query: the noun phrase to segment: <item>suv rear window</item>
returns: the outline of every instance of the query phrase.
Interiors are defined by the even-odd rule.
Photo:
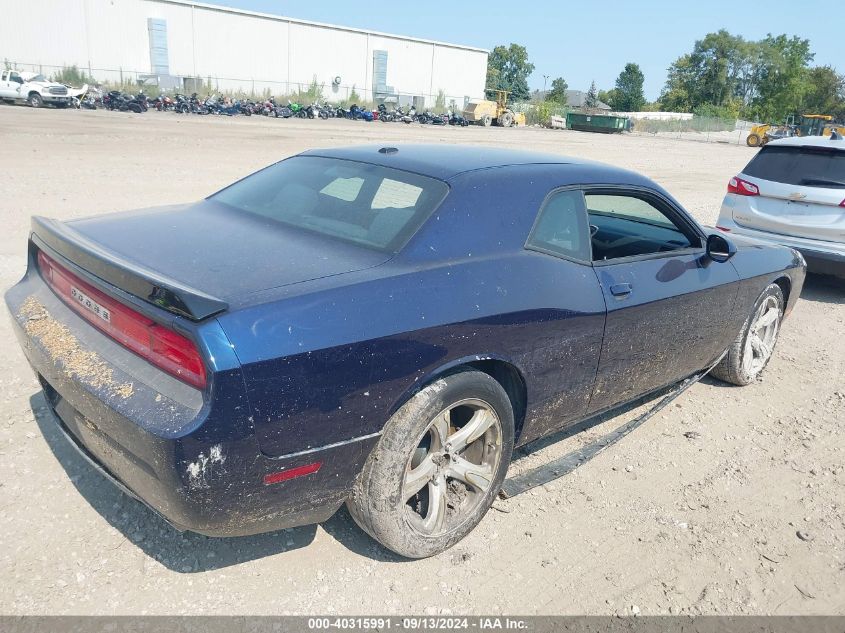
[[[761,179],[792,185],[827,188],[845,188],[845,151],[824,147],[794,146],[768,146],[763,148],[744,170],[744,174]]]
[[[385,252],[395,252],[413,235],[448,193],[448,186],[442,181],[412,173],[355,161],[309,156],[298,156],[277,163],[244,179],[213,195],[211,199],[241,211],[269,218],[280,223]]]

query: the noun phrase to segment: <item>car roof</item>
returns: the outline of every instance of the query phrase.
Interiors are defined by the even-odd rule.
[[[808,136],[804,137],[791,137],[775,140],[770,142],[765,146],[795,146],[818,147],[828,147],[833,149],[837,149],[845,151],[845,139],[839,140],[832,140],[831,137],[813,136]]]
[[[465,172],[507,166],[539,164],[578,165],[589,165],[615,172],[612,167],[593,162],[560,155],[509,149],[497,147],[442,144],[401,144],[385,143],[383,144],[309,150],[300,155],[315,156],[352,160],[409,171],[443,180],[447,180]]]

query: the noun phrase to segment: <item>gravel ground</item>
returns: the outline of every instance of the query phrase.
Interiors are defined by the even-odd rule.
[[[477,530],[455,548],[435,558],[416,562],[400,561],[360,533],[344,510],[322,525],[245,538],[215,539],[177,532],[93,473],[56,432],[45,402],[12,336],[8,318],[0,321],[3,341],[0,395],[0,614],[418,613],[625,614],[636,613],[845,614],[845,434],[845,283],[811,276],[795,312],[785,324],[779,346],[762,382],[736,389],[706,378],[637,430],[570,475],[509,501],[498,501]],[[0,227],[0,289],[10,286],[22,273],[30,214],[66,218],[196,199],[272,161],[310,147],[381,141],[468,143],[530,148],[600,160],[644,172],[670,190],[700,221],[714,223],[727,180],[744,166],[754,151],[745,147],[651,138],[526,129],[461,129],[346,122],[184,117],[152,112],[139,116],[108,112],[38,110],[0,105]],[[584,443],[619,423],[615,421],[537,451],[515,466],[534,465]]]

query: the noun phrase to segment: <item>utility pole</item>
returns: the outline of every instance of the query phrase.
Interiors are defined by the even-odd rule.
[[[544,74],[543,76],[544,80],[543,89],[544,97],[545,99],[546,86],[549,75]]]

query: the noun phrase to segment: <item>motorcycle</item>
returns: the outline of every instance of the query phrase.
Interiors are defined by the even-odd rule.
[[[445,115],[441,115],[435,114],[429,111],[425,111],[424,113],[418,116],[419,123],[423,124],[444,125],[448,125],[448,119]]]
[[[151,105],[158,111],[167,111],[174,110],[176,105],[176,101],[169,96],[161,94],[157,97],[151,101]]]
[[[388,111],[384,103],[378,105],[378,120],[385,122],[397,122],[401,120],[404,114],[399,107],[391,111]]]
[[[451,111],[447,113],[447,115],[449,124],[455,126],[467,127],[469,125],[469,121],[461,115]]]
[[[204,101],[199,98],[198,93],[194,92],[191,96],[188,101],[190,112],[195,114],[206,115],[210,112],[207,106]]]
[[[146,105],[138,101],[137,97],[114,90],[106,94],[103,98],[103,104],[107,109],[115,111],[130,111],[139,114],[145,111]]]
[[[309,117],[307,109],[300,104],[299,103],[288,100],[288,108],[292,111],[293,116],[301,118],[305,118]]]
[[[359,119],[371,122],[374,120],[374,116],[372,112],[360,108],[357,104],[350,105],[349,112],[350,118],[355,119]]]
[[[328,109],[321,106],[317,103],[313,103],[304,109],[307,118],[314,119],[320,118],[321,119],[325,119],[329,118],[329,113]]]
[[[174,108],[173,108],[176,113],[185,114],[189,113],[191,111],[191,107],[189,99],[185,95],[177,93],[174,98]]]
[[[411,106],[407,112],[402,114],[401,118],[399,120],[407,124],[417,121],[417,115],[415,107]]]

